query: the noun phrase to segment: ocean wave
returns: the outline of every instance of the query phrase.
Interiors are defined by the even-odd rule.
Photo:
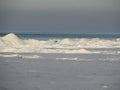
[[[113,39],[109,39],[93,38],[82,38],[72,39],[68,38],[62,39],[54,39],[44,40],[28,39],[21,39],[14,34],[12,33],[9,34],[5,36],[1,37],[0,38],[0,52],[7,52],[24,53],[29,53],[27,52],[32,53],[74,53],[87,54],[100,53],[104,53],[100,51],[92,51],[88,49],[95,48],[93,49],[98,48],[120,48],[120,38]],[[119,50],[118,53],[119,55]],[[110,52],[105,52],[108,53]],[[115,53],[116,55],[116,52]]]

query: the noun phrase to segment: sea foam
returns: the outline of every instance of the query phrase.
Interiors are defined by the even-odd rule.
[[[22,40],[18,38],[15,34],[11,33],[7,35],[2,38],[2,40],[8,44],[10,44],[14,46],[20,45],[24,44]]]
[[[44,40],[28,39],[21,39],[14,34],[12,33],[9,34],[5,36],[1,37],[0,38],[0,52],[6,52],[23,53],[78,53],[83,54],[81,53],[86,54],[97,53],[101,53],[103,52],[91,51],[88,49],[105,48],[120,48],[120,38],[114,39],[108,39],[92,38],[80,38],[72,39],[68,38],[62,39],[54,39]]]

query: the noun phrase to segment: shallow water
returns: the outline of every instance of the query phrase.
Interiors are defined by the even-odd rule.
[[[12,57],[16,58],[21,59],[19,58],[24,59],[33,59],[37,60],[42,59],[47,59],[62,60],[67,60],[82,61],[120,61],[120,55],[118,54],[63,54],[49,53],[0,53],[0,57],[3,58],[14,58]]]
[[[37,59],[39,60],[31,59],[26,59],[13,57],[11,58],[0,58],[0,90],[119,90],[120,88],[120,61],[96,61],[98,60],[92,61],[75,61],[65,60],[45,59]]]

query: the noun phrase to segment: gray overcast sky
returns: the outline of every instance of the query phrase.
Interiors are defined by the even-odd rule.
[[[119,3],[120,1],[118,0],[2,0],[1,3],[2,1],[2,6],[5,10],[6,7],[6,9],[21,10],[44,10],[42,11],[47,10],[45,11],[52,10],[91,10],[89,9],[94,10],[112,10],[110,11],[116,10],[120,11],[119,7]]]
[[[119,26],[120,20],[120,0],[1,0],[0,3],[0,13],[1,13],[0,17],[1,21],[0,22],[1,26],[0,27],[0,32],[45,32],[65,33],[69,32],[70,33],[105,33],[103,32],[110,33],[119,33],[120,31],[120,24]]]

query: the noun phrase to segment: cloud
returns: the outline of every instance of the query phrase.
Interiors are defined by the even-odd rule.
[[[16,10],[14,9],[19,10],[38,10],[36,11],[41,10],[104,10],[102,11],[106,10],[109,11],[107,10],[115,11],[113,10],[118,10],[119,12],[119,4],[118,6],[119,0],[103,0],[105,1],[101,0],[2,0],[1,2],[3,3],[2,7],[9,9]]]

